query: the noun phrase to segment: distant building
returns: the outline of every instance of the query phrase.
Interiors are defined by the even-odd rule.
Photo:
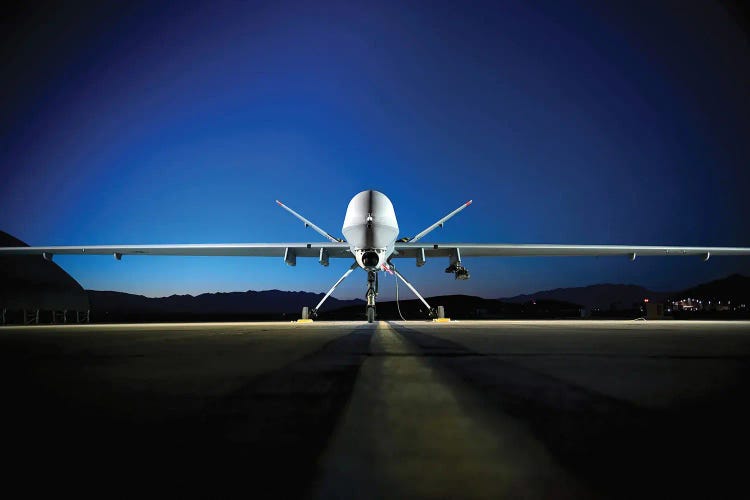
[[[704,299],[685,298],[672,301],[672,308],[676,311],[687,311],[691,312],[700,311],[718,312],[741,311],[746,311],[747,308],[746,304],[738,303],[732,305],[732,301],[728,300]]]
[[[696,311],[703,310],[703,306],[702,301],[695,299],[687,298],[673,301],[673,309],[679,311]]]
[[[709,311],[728,311],[732,310],[730,301],[710,301],[706,304],[705,309]]]
[[[646,305],[646,319],[653,320],[664,319],[664,315],[665,309],[664,304],[660,302],[647,302]]]

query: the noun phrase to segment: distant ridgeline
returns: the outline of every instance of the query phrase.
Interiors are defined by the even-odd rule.
[[[53,262],[36,255],[0,257],[0,324],[9,323],[24,323],[28,324],[45,323],[88,322],[89,302],[87,294],[79,283]],[[0,246],[28,246],[26,243],[0,230]]]
[[[664,302],[671,310],[671,304],[685,297],[710,301],[734,301],[738,309],[744,302],[749,304],[750,278],[738,275],[733,275],[726,278],[692,288],[683,292],[656,292],[634,285],[617,285],[607,284],[573,288],[565,288],[501,299],[487,299],[475,296],[457,295],[429,297],[428,302],[434,306],[441,305],[445,307],[446,315],[455,319],[491,319],[536,318],[540,319],[594,317],[633,318],[645,315],[644,298],[656,302]],[[210,321],[294,320],[299,318],[302,307],[313,306],[322,298],[323,294],[274,290],[222,293],[208,293],[195,296],[183,295],[155,298],[110,291],[88,291],[93,322]],[[318,318],[322,320],[365,320],[364,300],[329,299]],[[673,317],[749,317],[747,310],[697,311],[678,310],[676,306]],[[400,300],[401,315],[408,320],[427,319],[427,314],[422,303],[416,299]],[[401,318],[395,301],[377,303],[378,320],[396,320]]]
[[[92,310],[92,321],[98,322],[175,321],[232,321],[289,320],[298,319],[304,306],[313,306],[323,298],[324,294],[275,290],[259,291],[206,293],[195,296],[189,295],[174,295],[167,297],[153,298],[120,292],[88,290],[88,294]],[[330,297],[326,303],[326,308],[331,311],[339,308],[356,305],[364,310],[364,299],[341,300]]]
[[[603,317],[626,317],[636,315],[641,310],[646,299],[652,302],[663,302],[674,318],[682,319],[697,318],[750,318],[750,278],[738,274],[734,274],[727,277],[696,286],[683,291],[673,292],[657,292],[635,285],[603,284],[572,288],[562,288],[505,298],[499,300],[514,303],[526,303],[542,300],[565,300],[581,305],[587,315]]]
[[[426,298],[430,304],[444,306],[447,316],[456,319],[504,319],[525,318],[550,319],[579,318],[583,316],[618,318],[634,318],[645,314],[644,299],[656,302],[663,302],[669,307],[686,296],[694,300],[732,302],[734,310],[673,310],[672,315],[678,318],[722,317],[727,318],[750,317],[747,310],[741,310],[742,304],[750,304],[750,278],[739,275],[733,275],[726,278],[694,287],[682,292],[655,292],[638,286],[605,284],[583,287],[558,289],[501,299],[492,299],[463,295],[449,295]],[[88,291],[92,312],[92,321],[101,322],[166,321],[294,320],[299,318],[302,307],[315,305],[324,294],[270,290],[223,293],[211,293],[195,296],[187,295],[153,298],[118,292]],[[322,320],[365,320],[365,302],[359,299],[345,300],[330,298],[318,318]],[[426,319],[427,315],[422,303],[416,299],[400,300],[400,314],[395,301],[379,302],[377,308],[378,320],[398,320],[402,316],[408,320]]]
[[[88,291],[92,309],[92,320],[98,322],[225,320],[291,320],[299,318],[302,307],[314,305],[322,298],[323,294],[271,290],[224,293],[209,293],[196,296],[186,295],[174,295],[169,297],[153,298],[118,292]],[[538,301],[533,304],[509,304],[498,300],[464,295],[450,295],[427,298],[431,304],[443,305],[453,318],[533,317],[548,318],[580,317],[580,306],[560,301]],[[365,301],[360,299],[344,300],[329,298],[325,308],[320,313],[319,320],[365,320]],[[416,299],[400,300],[400,310],[406,319],[427,319],[427,314],[422,303]],[[400,318],[395,301],[378,303],[377,312],[379,319],[388,320]]]

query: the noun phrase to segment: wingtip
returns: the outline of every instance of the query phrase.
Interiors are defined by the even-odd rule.
[[[275,200],[275,201],[278,205],[283,206],[283,205],[279,200]]]
[[[470,200],[466,202],[465,206],[468,206],[472,204],[473,200]]]

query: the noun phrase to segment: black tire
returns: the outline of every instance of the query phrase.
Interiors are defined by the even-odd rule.
[[[368,307],[367,310],[367,317],[368,323],[372,323],[374,322],[375,314],[375,309],[372,307]]]

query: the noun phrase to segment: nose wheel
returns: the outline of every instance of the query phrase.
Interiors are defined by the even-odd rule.
[[[375,307],[376,299],[378,292],[378,276],[376,271],[368,271],[368,287],[366,295],[367,304],[366,309],[366,314],[368,323],[374,322],[376,314]]]

